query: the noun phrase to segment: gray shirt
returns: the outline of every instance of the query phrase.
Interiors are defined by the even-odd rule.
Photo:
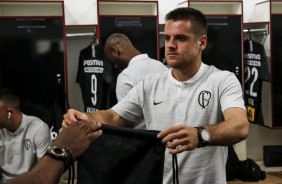
[[[38,118],[37,117],[29,116],[23,114],[23,118],[21,123],[19,127],[15,132],[11,132],[6,129],[0,129],[0,166],[1,180],[5,181],[12,178],[17,175],[21,174],[30,170],[37,162],[38,158],[42,157],[45,153],[48,147],[51,143],[51,140],[48,125]]]

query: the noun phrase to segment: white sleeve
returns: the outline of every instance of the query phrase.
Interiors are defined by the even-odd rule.
[[[142,101],[140,97],[141,97],[140,92],[142,95],[143,87],[143,83],[141,82],[139,83],[133,87],[125,98],[124,98],[120,101],[114,106],[111,109],[125,119],[130,120],[128,121],[139,122],[142,118],[143,120],[143,114],[142,107],[143,99]]]
[[[36,149],[37,157],[39,158],[43,156],[47,150],[47,149],[51,143],[51,140],[49,128],[47,124],[43,122],[39,128],[36,134],[35,133],[34,142]]]
[[[228,108],[234,107],[238,107],[243,109],[246,110],[244,101],[243,96],[242,87],[239,81],[234,74],[230,72],[224,79],[221,84],[220,87],[220,97],[222,112]]]
[[[133,87],[132,82],[129,76],[123,73],[121,73],[118,75],[116,87],[116,92],[117,100],[120,101],[126,96]]]

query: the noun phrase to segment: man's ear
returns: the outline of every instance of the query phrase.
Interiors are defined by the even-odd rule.
[[[205,49],[207,44],[207,37],[208,36],[204,35],[200,37],[202,38],[199,39],[200,43],[200,49],[201,51]]]
[[[118,57],[119,55],[119,50],[117,46],[111,46],[110,50],[111,48],[111,51],[110,51],[113,56]]]

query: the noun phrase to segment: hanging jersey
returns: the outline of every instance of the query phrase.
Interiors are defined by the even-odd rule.
[[[261,109],[261,99],[262,81],[270,81],[270,77],[268,65],[264,47],[263,45],[253,40],[244,40],[244,55],[245,77],[245,100],[247,111],[249,122],[256,123],[264,123],[263,122]],[[262,121],[262,122],[258,122],[257,120]]]
[[[164,160],[166,147],[157,136],[159,131],[147,130],[139,130],[120,127],[115,127],[107,125],[102,126],[103,135],[93,142],[83,155],[78,160],[78,166],[77,170],[78,172],[77,183],[80,184],[92,183],[99,184],[161,184],[163,180]]]
[[[90,45],[80,51],[78,69],[76,81],[80,85],[81,89],[84,106],[84,111],[89,113],[97,111],[106,108],[107,101],[107,97],[106,92],[108,89],[107,84],[109,84],[111,80],[111,65],[104,60],[103,48],[99,45],[90,44]]]

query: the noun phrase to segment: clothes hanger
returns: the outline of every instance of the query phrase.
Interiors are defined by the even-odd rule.
[[[251,33],[250,28],[248,28],[249,40],[252,40],[252,36]]]
[[[94,45],[95,47],[98,43],[97,44],[97,40],[96,27],[93,28],[93,34],[94,32],[93,37],[93,41],[91,43],[92,47]]]
[[[250,28],[248,28],[248,33],[249,37],[248,41],[249,39],[249,49],[252,53],[253,51],[253,42]]]
[[[96,32],[94,31],[93,41],[91,43],[92,53],[92,57],[94,57],[95,59],[96,55],[95,48],[97,44],[96,39]]]

